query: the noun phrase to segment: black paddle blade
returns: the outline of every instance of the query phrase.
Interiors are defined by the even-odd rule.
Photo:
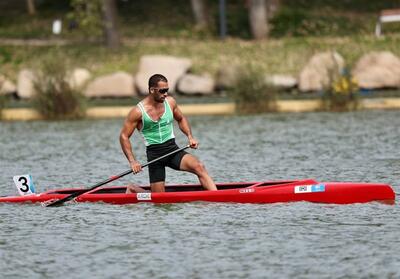
[[[129,174],[133,172],[131,169],[117,175],[98,183],[91,187],[87,189],[81,190],[83,191],[78,191],[68,196],[61,199],[55,201],[51,200],[42,204],[43,206],[48,207],[53,207],[60,206],[66,202],[67,202],[83,194],[91,191],[110,182],[111,182]],[[142,169],[143,168],[155,162],[167,157],[171,155],[179,152],[190,147],[190,145],[187,145],[162,156],[155,159],[142,165]]]
[[[84,192],[88,192],[85,190],[83,191],[79,191],[76,193],[74,193],[64,198],[56,200],[51,200],[47,202],[42,203],[43,206],[48,207],[55,207],[60,206],[64,203],[74,199],[76,197],[84,193]]]

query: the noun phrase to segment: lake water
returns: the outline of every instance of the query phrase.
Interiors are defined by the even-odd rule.
[[[57,208],[43,208],[39,205],[22,205],[0,204],[0,269],[2,278],[53,278],[63,276],[70,278],[351,278],[400,278],[400,212],[398,202],[393,207],[377,203],[344,205],[331,205],[304,203],[254,205],[236,204],[188,203],[163,205],[141,204],[122,206],[99,204],[70,204]],[[314,178],[321,181],[358,181],[390,183],[396,192],[400,192],[400,111],[368,111],[352,113],[267,114],[258,116],[190,117],[193,131],[200,143],[200,149],[192,152],[203,161],[216,181],[220,182]],[[30,173],[33,177],[38,191],[73,186],[89,186],[130,168],[119,147],[118,138],[122,119],[101,121],[0,123],[0,195],[13,195],[17,193],[12,181],[13,175]],[[197,182],[193,175],[168,170],[167,183],[182,183]],[[131,181],[141,184],[147,184],[148,177],[146,171],[138,175],[124,178],[111,185],[122,185]],[[135,154],[141,161],[145,160],[143,144],[139,136],[134,134],[133,143]],[[183,145],[187,141],[177,129],[177,142]]]

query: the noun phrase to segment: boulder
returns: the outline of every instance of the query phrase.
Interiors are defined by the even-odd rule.
[[[290,89],[291,88],[295,87],[297,84],[297,79],[294,77],[289,75],[285,75],[275,74],[273,75],[266,75],[265,79],[266,83],[271,85],[275,87],[284,88]]]
[[[168,80],[170,92],[174,93],[176,90],[177,81],[191,68],[192,64],[191,60],[186,58],[180,58],[171,56],[157,55],[145,55],[140,58],[138,72],[135,79],[138,91],[142,94],[148,94],[148,81],[151,76],[155,74],[161,74],[165,76]]]
[[[400,88],[400,59],[392,53],[387,51],[383,52],[372,52],[361,57],[357,62],[352,72],[352,73],[358,84],[362,88],[374,89],[375,88]]]
[[[112,74],[108,75],[101,76],[89,83],[84,93],[88,97],[132,97],[136,95],[133,76],[128,73],[124,72],[117,72]]]
[[[186,74],[179,80],[177,90],[183,94],[187,94],[190,95],[195,94],[208,95],[214,93],[215,83],[214,79],[211,76],[207,75],[202,75],[202,76],[191,74]]]
[[[299,90],[304,92],[311,91],[319,91],[329,86],[331,81],[335,77],[333,76],[341,73],[344,69],[345,64],[344,60],[342,56],[336,52],[326,52],[322,53],[319,53],[312,56],[308,63],[304,67],[301,71],[299,76],[298,83]]]
[[[16,86],[16,85],[5,77],[1,75],[0,76],[0,95],[7,95],[15,93],[17,91]]]
[[[19,72],[17,84],[17,94],[20,98],[24,99],[28,99],[32,98],[35,94],[34,84],[35,76],[34,72],[28,69],[24,69]]]
[[[91,74],[87,69],[81,68],[77,68],[72,71],[67,79],[68,82],[71,87],[76,89],[80,89],[85,87],[85,86],[91,78]]]

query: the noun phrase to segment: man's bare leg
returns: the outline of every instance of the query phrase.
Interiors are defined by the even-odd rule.
[[[212,190],[213,191],[218,190],[213,180],[209,175],[203,164],[194,156],[190,154],[185,154],[182,159],[182,160],[180,164],[180,169],[186,171],[188,171],[197,175],[200,182],[203,187],[208,190]]]
[[[131,184],[127,186],[126,190],[126,194],[138,193],[147,192],[148,192],[148,191],[134,184]]]
[[[165,181],[161,181],[159,182],[152,183],[150,184],[151,190],[151,192],[165,192]]]

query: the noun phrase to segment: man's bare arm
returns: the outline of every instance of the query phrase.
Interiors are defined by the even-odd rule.
[[[168,97],[169,101],[173,111],[174,118],[178,123],[180,130],[188,137],[190,146],[193,148],[197,148],[198,144],[197,140],[193,137],[190,125],[188,120],[181,111],[176,102],[172,97]]]
[[[132,151],[132,148],[130,140],[129,140],[134,131],[138,126],[139,123],[141,119],[141,111],[136,107],[129,112],[129,113],[126,119],[125,120],[124,124],[120,133],[120,141],[121,147],[125,155],[129,162],[134,173],[141,171],[141,167],[140,163],[136,160]]]

